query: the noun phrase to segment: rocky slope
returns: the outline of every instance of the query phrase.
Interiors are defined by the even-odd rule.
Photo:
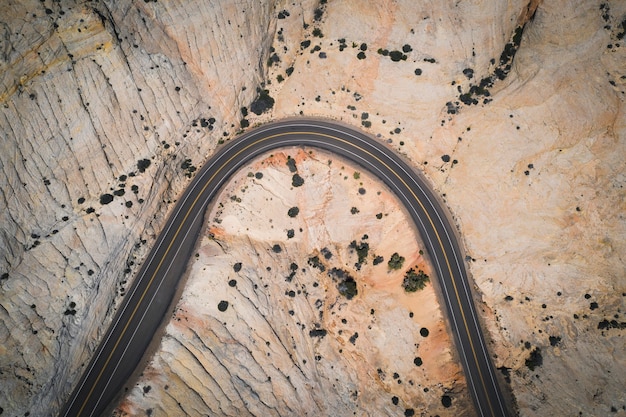
[[[3,177],[0,205],[0,411],[5,415],[53,415],[72,388],[177,196],[194,172],[218,144],[250,125],[297,114],[337,118],[365,129],[404,153],[446,199],[464,240],[477,297],[492,343],[496,364],[507,375],[521,415],[626,415],[625,280],[626,191],[624,93],[626,86],[626,4],[618,1],[489,2],[421,5],[408,1],[386,1],[365,7],[351,0],[324,2],[155,2],[23,1],[0,4],[0,165]],[[267,214],[256,217],[265,233],[254,235],[232,213],[244,214],[247,202],[301,197],[313,209],[304,191],[288,191],[279,163],[258,181],[252,180],[241,203],[225,201],[231,214],[214,227],[225,236],[199,242],[199,257],[191,262],[189,284],[160,349],[148,369],[156,380],[142,380],[123,403],[126,410],[166,410],[178,403],[214,403],[209,390],[199,388],[188,362],[171,360],[188,346],[199,350],[186,354],[209,361],[210,340],[224,340],[226,328],[210,317],[261,317],[268,306],[265,295],[284,301],[285,282],[273,280],[269,292],[252,292],[250,279],[270,276],[254,267],[253,253],[282,273],[292,260],[306,270],[293,279],[312,293],[315,279],[334,292],[331,279],[303,265],[313,252],[335,243],[334,259],[349,260],[346,242],[359,238],[361,223],[322,244],[316,231],[332,220],[345,225],[362,213],[312,214],[292,240],[286,238],[284,213],[272,220],[283,225],[267,229]],[[303,347],[272,351],[287,366],[320,350],[341,369],[342,390],[358,387],[372,397],[345,398],[339,391],[330,395],[331,362],[308,360],[292,378],[324,385],[326,391],[314,391],[284,381],[262,382],[263,373],[236,376],[251,388],[230,386],[223,407],[239,407],[238,395],[261,393],[264,400],[299,387],[303,397],[272,404],[278,415],[292,415],[290,407],[316,404],[319,410],[375,404],[384,398],[390,414],[403,412],[390,401],[390,393],[421,412],[462,412],[467,403],[453,355],[442,355],[450,370],[439,376],[443,384],[413,398],[396,386],[354,366],[362,336],[353,345],[332,320],[322,340],[308,337],[317,307],[296,296],[298,316],[284,315],[284,306],[277,305],[267,327],[292,320],[291,327],[254,352],[257,356],[287,337],[300,337]],[[393,344],[394,350],[411,338],[421,319],[408,320],[397,294],[387,306],[390,317],[402,317],[404,341]],[[162,375],[198,391],[179,399],[168,400]],[[225,312],[215,311],[217,304],[193,293],[208,286],[233,301]],[[356,316],[344,316],[353,332],[362,326],[380,326],[383,319]],[[191,335],[184,319],[213,324],[216,331]],[[377,298],[368,296],[344,302],[351,315]],[[442,410],[441,396],[456,381],[451,409]],[[214,280],[202,280],[204,264],[222,268]],[[261,185],[273,175],[286,194]],[[254,333],[243,325],[237,336],[252,344]],[[379,358],[383,372],[392,372],[392,355]],[[217,352],[213,363],[231,361],[233,352]],[[338,356],[337,343],[346,338],[345,356]],[[243,265],[237,275],[231,268],[235,259]],[[238,281],[235,287],[223,286],[229,276]],[[328,174],[318,161],[311,170]],[[276,244],[290,251],[268,252]],[[327,188],[342,181],[322,181]],[[296,321],[307,327],[296,333]]]

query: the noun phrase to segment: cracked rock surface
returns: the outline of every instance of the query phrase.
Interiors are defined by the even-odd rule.
[[[398,415],[409,409],[418,414],[472,415],[467,390],[432,285],[416,293],[406,293],[402,287],[404,273],[411,267],[431,273],[429,262],[420,253],[421,241],[407,226],[410,219],[392,193],[366,173],[329,155],[311,150],[294,148],[262,157],[231,180],[210,209],[182,297],[166,330],[160,347],[134,388],[117,411],[117,415],[261,415],[276,416],[299,415]],[[395,271],[387,265],[395,251],[405,258],[403,267]],[[294,187],[288,159],[305,183]],[[440,400],[446,394],[454,404],[445,409]],[[292,207],[300,208],[293,218],[288,213]]]
[[[539,0],[425,3],[403,0],[377,2],[366,7],[354,0],[257,2],[22,0],[0,3],[0,412],[4,415],[55,415],[77,380],[178,196],[196,171],[218,145],[249,126],[288,116],[318,116],[338,119],[365,130],[404,154],[430,181],[452,211],[466,249],[476,297],[497,366],[508,383],[520,415],[626,415],[626,373],[625,186],[626,5],[623,1]],[[213,283],[224,299],[207,301],[189,288],[150,367],[156,379],[133,388],[119,412],[179,410],[178,401],[194,416],[217,397],[224,415],[235,414],[257,393],[254,404],[287,416],[302,403],[324,411],[332,401],[343,412],[385,399],[388,413],[471,413],[453,352],[437,350],[450,366],[440,376],[427,370],[434,360],[424,360],[419,372],[429,374],[429,391],[409,397],[405,363],[398,360],[398,385],[388,356],[372,357],[383,318],[366,311],[375,288],[360,272],[387,267],[370,259],[357,272],[353,258],[364,241],[375,247],[374,231],[367,240],[353,230],[378,225],[378,219],[347,227],[367,210],[359,204],[333,209],[332,200],[348,190],[326,169],[316,173],[317,197],[305,199],[310,176],[300,188],[280,179],[280,190],[266,185],[285,174],[279,163],[260,179],[244,177],[250,189],[226,203],[220,223],[210,224],[190,265],[189,287],[211,261],[223,268]],[[210,353],[211,340],[228,341],[234,328],[241,329],[238,345],[243,366],[229,370],[230,385],[199,387],[207,374],[197,372],[234,358],[222,343]],[[332,321],[329,293],[341,291],[358,291],[342,310],[348,323]],[[378,303],[402,314],[403,344],[421,321],[417,309],[409,320],[402,302],[386,304],[392,297]],[[243,320],[244,314],[265,323],[289,323],[261,341]],[[251,287],[271,277],[265,267],[288,277],[291,258],[300,266],[291,283],[273,280],[267,292]],[[322,262],[324,245],[334,254],[323,273],[307,264],[315,254]],[[372,362],[379,361],[384,378],[355,359],[366,346]],[[266,216],[245,208],[249,203],[277,208],[271,226]],[[304,284],[309,294],[328,288],[320,309],[302,295]],[[276,368],[254,367],[261,352],[277,359]],[[165,385],[195,387],[188,395],[168,394]],[[344,395],[332,391],[333,370],[340,373]],[[298,303],[293,316],[285,312],[279,300]],[[326,390],[313,391],[295,382],[312,381]],[[364,197],[382,204],[371,185]],[[447,331],[432,325],[428,341]],[[296,218],[285,214],[292,204],[301,210]],[[238,217],[243,216],[264,227],[246,226]],[[231,255],[242,263],[240,272],[233,271]],[[379,385],[386,394],[366,398]],[[352,282],[331,269],[348,270]],[[183,319],[200,323],[192,332]],[[302,337],[295,350],[287,340]],[[227,274],[238,284],[223,286]],[[279,318],[261,314],[272,308]]]

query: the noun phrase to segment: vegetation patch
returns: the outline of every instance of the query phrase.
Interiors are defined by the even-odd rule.
[[[605,319],[601,321],[598,324],[597,328],[601,330],[616,329],[626,329],[626,322],[618,322],[616,319],[610,320]]]
[[[482,98],[483,105],[491,101],[489,89],[491,88],[496,80],[505,80],[512,67],[512,63],[515,55],[520,45],[524,27],[523,25],[516,28],[510,41],[505,46],[500,56],[499,63],[495,68],[492,74],[480,80],[479,84],[470,84],[469,91],[459,94],[459,100],[467,105],[477,105]],[[473,78],[475,72],[470,68],[463,69],[463,74],[469,79]],[[496,64],[493,58],[491,63]],[[459,92],[461,91],[459,86]]]
[[[410,268],[405,274],[402,286],[406,292],[415,292],[424,288],[429,281],[429,276],[423,271],[421,269],[416,272],[413,268]]]
[[[356,266],[358,270],[362,264],[366,262],[369,252],[370,247],[367,242],[362,241],[357,244],[356,240],[354,240],[350,243],[349,248],[354,250],[357,254],[358,260]]]
[[[541,349],[537,346],[536,348],[532,350],[528,357],[525,361],[525,365],[532,371],[534,371],[537,367],[541,366],[543,362],[543,358],[541,353]]]
[[[294,173],[297,172],[296,162],[295,159],[294,159],[289,156],[287,158],[286,164],[288,167],[290,172]]]
[[[312,337],[317,337],[322,338],[326,336],[327,334],[327,330],[323,329],[313,329],[309,331],[309,336]]]
[[[405,258],[396,252],[394,253],[393,253],[389,261],[388,262],[388,268],[391,270],[397,270],[401,269],[404,263],[405,259]]]
[[[340,294],[350,300],[351,299],[358,294],[356,282],[352,276],[346,271],[341,269],[336,268],[332,268],[328,273],[329,277],[333,278],[333,281],[337,282],[337,288]]]
[[[317,255],[309,258],[307,263],[312,267],[317,269],[321,272],[325,272],[326,268],[320,260],[318,256]]]
[[[113,195],[107,193],[100,196],[100,204],[104,205],[108,204],[112,202],[114,198]]]
[[[250,104],[250,111],[257,115],[260,115],[269,110],[273,107],[275,101],[269,94],[269,90],[263,89],[257,89],[258,97]]]
[[[151,161],[148,159],[142,159],[137,161],[137,165],[138,171],[142,173],[151,165]]]
[[[185,176],[189,178],[191,178],[193,174],[197,169],[192,163],[192,159],[186,158],[181,164],[181,168],[185,171]]]
[[[292,186],[295,187],[299,187],[303,185],[304,183],[304,179],[297,173],[292,176]]]
[[[394,62],[406,61],[408,57],[404,52],[409,52],[413,49],[408,45],[404,45],[401,52],[401,50],[395,50],[389,51],[388,49],[378,48],[377,53],[383,56],[388,57]]]

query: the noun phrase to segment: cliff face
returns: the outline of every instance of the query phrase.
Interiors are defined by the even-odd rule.
[[[0,386],[0,410],[9,415],[52,415],[71,390],[172,205],[194,171],[220,143],[248,125],[297,114],[332,117],[361,127],[405,154],[445,198],[458,223],[497,365],[507,375],[521,415],[625,413],[626,357],[624,346],[626,195],[624,90],[626,83],[624,46],[626,7],[622,2],[488,2],[419,6],[409,1],[381,2],[368,8],[349,0],[325,3],[205,2],[6,2],[0,6],[0,164],[3,176],[0,207]],[[296,405],[352,411],[348,391],[358,386],[357,404],[383,404],[396,414],[390,394],[409,409],[408,380],[389,382],[394,351],[419,339],[420,313],[409,319],[399,294],[363,290],[355,300],[342,300],[351,332],[360,332],[354,345],[329,316],[328,298],[337,290],[332,279],[303,263],[327,245],[343,268],[354,264],[348,246],[352,239],[380,234],[380,253],[390,256],[383,234],[404,220],[392,201],[381,201],[368,190],[368,203],[398,214],[391,223],[353,223],[365,210],[353,215],[343,199],[335,212],[329,200],[299,223],[280,212],[271,228],[266,214],[251,217],[250,208],[267,197],[314,211],[315,197],[285,188],[284,168],[257,167],[262,179],[239,178],[251,183],[240,203],[226,199],[220,224],[211,213],[175,317],[145,376],[124,402],[124,410],[166,410],[185,402],[213,403],[197,372],[243,357],[238,377],[244,386],[270,373],[244,375],[265,351],[290,367],[296,358],[308,360],[288,383],[278,377],[248,389],[229,385],[224,404],[238,408],[236,397],[255,391],[263,401],[280,392],[308,392],[275,405],[276,415],[289,415]],[[401,369],[431,388],[418,396],[424,412],[461,413],[468,404],[444,327],[440,327],[444,374],[432,375],[427,367]],[[252,281],[273,276],[253,266],[262,263],[281,273],[294,261],[299,266],[296,283],[313,292],[315,279],[332,293],[323,295],[325,321],[316,318],[317,307],[298,295],[293,317],[283,305],[268,307],[268,295],[284,301],[285,282],[272,281],[264,292],[252,291]],[[355,191],[328,177],[334,170],[313,157],[302,164],[318,174],[313,181],[334,198]],[[402,316],[402,339],[392,341],[388,357],[374,353],[381,325]],[[255,352],[251,328],[242,325],[249,317],[265,316],[267,331],[292,323]],[[240,324],[236,339],[249,356],[211,349],[236,322]],[[371,368],[358,368],[365,360],[379,364],[388,377],[373,386]],[[362,318],[372,302],[383,304],[387,314]],[[297,347],[267,351],[289,336],[298,339]],[[308,336],[317,322],[331,334],[319,340]],[[222,293],[234,302],[225,312],[215,311]],[[453,389],[452,407],[442,410],[441,396]],[[336,371],[346,391],[330,394]],[[173,395],[164,387],[176,380],[182,388]],[[199,360],[199,366],[180,359],[183,351]],[[263,187],[270,176],[286,189]],[[241,218],[264,227],[255,235]],[[287,240],[286,227],[304,231]],[[208,288],[216,292],[208,300],[197,295]],[[418,296],[437,302],[428,288]],[[345,339],[344,355],[339,356],[336,344]],[[236,287],[224,286],[225,278],[238,280]],[[315,361],[320,348],[328,361]],[[243,263],[235,278],[232,263]],[[306,390],[313,383],[327,391]],[[369,355],[356,354],[360,343]],[[342,234],[319,234],[324,228]],[[209,277],[203,267],[218,271]]]

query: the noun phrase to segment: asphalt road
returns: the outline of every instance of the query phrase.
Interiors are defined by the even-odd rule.
[[[245,134],[224,146],[203,166],[178,202],[118,311],[111,326],[94,355],[79,383],[61,411],[60,416],[65,417],[75,416],[90,417],[102,414],[119,392],[138,364],[169,309],[178,282],[184,271],[199,233],[207,206],[233,174],[256,157],[273,149],[292,146],[304,146],[324,149],[348,159],[374,174],[394,192],[408,210],[422,238],[436,270],[451,327],[478,416],[507,417],[508,413],[480,327],[470,291],[463,257],[451,222],[444,208],[422,178],[406,162],[387,146],[352,128],[329,121],[301,118],[268,124]]]

